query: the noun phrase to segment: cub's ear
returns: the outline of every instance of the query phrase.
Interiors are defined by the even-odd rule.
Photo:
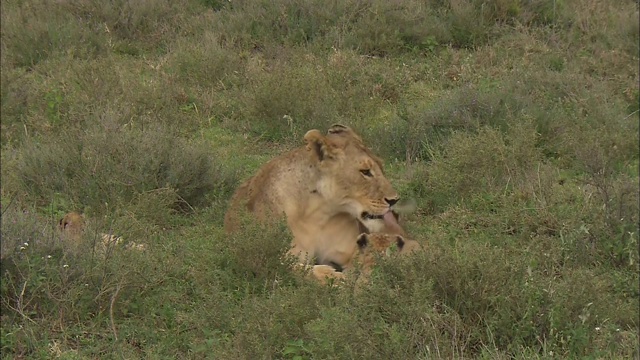
[[[304,139],[306,143],[306,149],[309,151],[320,161],[327,159],[335,158],[337,156],[338,150],[332,142],[325,136],[320,133],[320,131],[314,129],[310,130],[305,134]]]
[[[396,238],[396,243],[398,250],[402,250],[405,244],[405,241],[403,237],[399,235]]]
[[[357,239],[357,243],[358,247],[361,251],[368,246],[368,237],[366,233],[361,233]]]
[[[64,224],[64,217],[60,219],[59,223],[59,227],[60,229],[64,229],[64,228],[66,224]]]

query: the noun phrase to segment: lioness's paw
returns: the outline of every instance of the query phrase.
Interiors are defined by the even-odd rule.
[[[337,285],[341,283],[341,282],[345,280],[345,275],[341,272],[337,272],[333,267],[326,265],[315,265],[312,269],[312,274],[320,283],[324,284]]]

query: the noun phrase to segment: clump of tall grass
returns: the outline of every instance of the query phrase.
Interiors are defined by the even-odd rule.
[[[206,197],[214,190],[223,195],[229,192],[236,181],[234,173],[227,173],[209,155],[206,145],[177,137],[160,126],[143,129],[119,128],[110,128],[107,123],[83,131],[69,133],[60,137],[45,139],[31,139],[25,143],[21,151],[6,155],[6,165],[3,170],[3,181],[11,182],[16,193],[41,206],[48,206],[53,199],[60,198],[65,199],[65,203],[79,209],[89,207],[99,212],[108,212],[133,203],[142,194],[161,189],[174,189],[176,194],[171,207],[177,210],[187,210],[192,207],[207,204],[214,199]]]

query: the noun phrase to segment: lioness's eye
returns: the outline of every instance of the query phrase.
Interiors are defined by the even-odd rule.
[[[360,170],[360,171],[364,176],[371,177],[373,176],[370,170],[368,169],[363,169],[365,170]]]

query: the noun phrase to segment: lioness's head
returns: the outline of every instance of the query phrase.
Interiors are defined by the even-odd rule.
[[[359,235],[356,241],[358,246],[358,253],[357,255],[359,263],[366,267],[372,266],[375,261],[376,256],[389,256],[393,254],[399,254],[404,255],[412,253],[421,249],[420,245],[417,241],[407,239],[403,236],[380,233],[374,233],[368,234],[364,233]]]
[[[365,146],[360,137],[351,129],[342,125],[333,125],[325,136],[319,130],[310,130],[304,136],[311,159],[315,163],[320,174],[316,186],[319,194],[337,205],[336,212],[342,211],[347,212],[366,224],[372,220],[382,223],[385,215],[390,212],[390,209],[400,198],[384,174],[382,160],[373,154],[370,149]]]

